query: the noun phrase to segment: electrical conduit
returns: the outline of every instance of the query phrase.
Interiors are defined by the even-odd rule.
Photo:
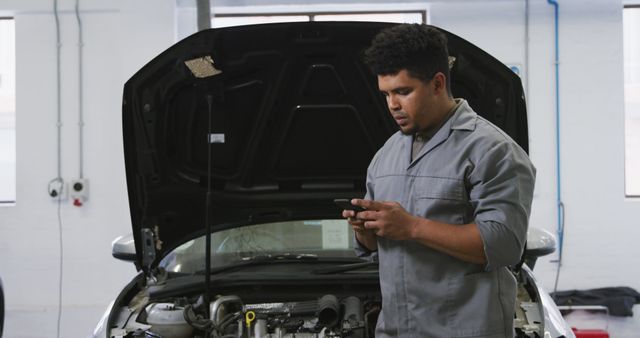
[[[75,12],[78,28],[78,110],[79,114],[78,117],[79,139],[79,179],[84,178],[83,168],[84,160],[84,142],[83,131],[84,125],[83,102],[83,45],[84,47],[83,38],[83,29],[79,9],[79,0],[76,0],[75,7]]]
[[[557,200],[557,224],[558,246],[558,258],[557,262],[558,266],[558,273],[562,263],[563,251],[564,227],[564,205],[562,201],[561,178],[561,159],[560,136],[560,105],[559,82],[559,3],[555,0],[547,0],[548,3],[554,7],[554,24],[555,46],[555,56],[554,60],[555,72],[555,89],[556,93],[555,97],[556,105],[556,156]],[[558,278],[555,280],[554,291],[557,291]]]

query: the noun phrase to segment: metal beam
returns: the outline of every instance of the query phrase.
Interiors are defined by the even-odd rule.
[[[210,0],[197,0],[197,19],[198,31],[200,31],[211,28],[211,9]]]

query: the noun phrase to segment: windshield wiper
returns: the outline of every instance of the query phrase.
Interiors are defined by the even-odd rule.
[[[269,254],[264,254],[246,257],[244,257],[238,262],[232,264],[210,269],[210,274],[217,274],[226,271],[238,268],[255,265],[261,265],[266,263],[281,262],[311,262],[318,261],[318,256],[313,254],[293,254],[287,253],[285,254],[279,254],[275,255]],[[203,270],[195,272],[199,274],[206,272]]]
[[[333,274],[351,271],[367,267],[378,266],[378,261],[367,261],[365,262],[361,262],[349,264],[339,265],[341,266],[335,266],[324,268],[313,270],[312,273],[317,274]]]
[[[318,256],[314,254],[298,254],[284,253],[282,254],[262,254],[253,256],[245,257],[241,259],[243,262],[256,261],[263,261],[286,260],[293,260],[297,261],[301,260],[302,261],[309,260],[314,261],[318,259]]]

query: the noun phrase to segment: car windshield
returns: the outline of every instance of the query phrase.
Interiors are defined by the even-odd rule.
[[[354,247],[354,235],[346,221],[341,219],[329,219],[325,220],[310,220],[277,222],[252,225],[224,230],[212,233],[211,240],[211,268],[226,266],[258,256],[265,255],[302,255],[301,257],[316,256],[320,258],[356,258]],[[169,272],[184,273],[194,273],[204,270],[206,241],[205,235],[187,242],[173,250],[163,258],[159,265]]]

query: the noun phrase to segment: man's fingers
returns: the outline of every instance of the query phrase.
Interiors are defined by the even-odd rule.
[[[385,209],[387,209],[398,206],[402,206],[398,202],[394,201],[380,201],[360,199],[352,199],[352,204],[363,207],[368,210],[372,210],[379,211]]]
[[[357,215],[356,214],[353,210],[343,210],[342,213],[342,217],[345,218],[353,218]]]
[[[366,210],[368,211],[364,211],[358,212],[355,218],[362,220],[375,220],[379,217],[377,211],[373,211]]]
[[[357,199],[352,199],[352,204],[363,207],[364,208],[370,210],[379,210],[385,207],[385,205],[384,204],[373,200]]]
[[[399,205],[399,203],[394,201],[381,201],[380,203],[382,204],[390,207],[397,206]]]
[[[353,225],[352,223],[352,229],[357,232],[362,232],[366,230],[366,228],[362,225]]]
[[[375,221],[365,221],[363,225],[365,229],[376,231],[379,230],[380,224],[379,222]]]

